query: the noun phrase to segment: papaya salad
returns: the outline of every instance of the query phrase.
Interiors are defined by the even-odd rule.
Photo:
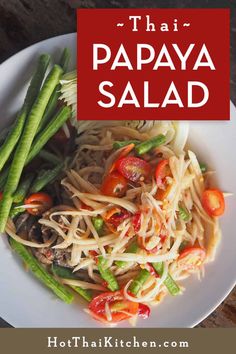
[[[77,78],[75,72],[66,73],[70,53],[65,49],[57,64],[53,66],[44,80],[51,58],[46,54],[41,55],[27,92],[23,105],[15,121],[2,133],[0,151],[0,229],[8,235],[9,244],[32,273],[61,300],[69,304],[79,295],[84,301],[83,305],[87,313],[104,324],[113,325],[125,320],[135,324],[138,317],[148,318],[152,306],[159,304],[166,296],[180,296],[184,290],[182,281],[192,275],[203,276],[205,264],[213,260],[221,234],[218,219],[225,211],[224,193],[211,185],[211,172],[186,145],[189,126],[185,123],[162,121],[76,121],[76,94]]]

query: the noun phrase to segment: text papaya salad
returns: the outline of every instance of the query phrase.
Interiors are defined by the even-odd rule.
[[[184,290],[182,281],[193,274],[203,275],[205,263],[213,260],[220,237],[218,218],[225,212],[224,194],[210,183],[211,173],[205,164],[198,160],[193,151],[185,148],[188,134],[187,123],[150,121],[94,121],[80,122],[76,120],[76,72],[65,73],[69,59],[69,53],[66,48],[44,79],[51,58],[46,53],[40,56],[35,73],[32,78],[23,104],[14,123],[1,135],[0,158],[0,186],[1,192],[0,215],[0,230],[8,235],[10,247],[17,253],[27,267],[38,279],[65,303],[72,303],[77,295],[84,299],[85,309],[94,319],[106,324],[115,324],[127,319],[135,324],[138,317],[148,318],[152,305],[158,304],[167,296],[180,296]]]

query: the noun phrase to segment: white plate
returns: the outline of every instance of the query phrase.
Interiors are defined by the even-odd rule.
[[[235,196],[227,198],[226,214],[221,221],[223,233],[222,241],[218,250],[215,262],[207,265],[205,277],[199,282],[195,276],[184,282],[186,289],[183,295],[175,298],[167,297],[162,304],[152,309],[150,318],[146,320],[139,319],[137,327],[191,327],[197,324],[213,311],[227,295],[234,286],[236,279],[236,239]],[[45,288],[30,274],[25,271],[17,256],[12,254],[4,236],[0,238],[0,315],[11,324],[16,327],[95,327],[102,326],[90,318],[82,309],[86,303],[77,303],[73,305],[66,305],[55,297],[50,291]],[[76,34],[70,34],[53,38],[36,44],[24,50],[10,58],[0,66],[0,75],[1,79],[0,88],[0,128],[4,127],[14,115],[21,103],[25,93],[26,87],[38,56],[42,52],[51,53],[54,59],[58,58],[61,49],[66,46],[71,49],[73,61],[71,67],[75,67],[76,49]],[[222,190],[233,192],[236,196],[236,155],[235,151],[236,133],[236,108],[231,103],[231,122],[194,122],[190,124],[190,135],[189,139],[191,146],[203,162],[217,170],[217,184]],[[121,326],[129,326],[125,321]]]

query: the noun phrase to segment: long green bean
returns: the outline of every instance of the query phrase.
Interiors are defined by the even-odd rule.
[[[4,169],[0,175],[0,190],[3,190],[4,186],[5,185],[9,170],[9,166],[8,168]]]
[[[76,276],[70,269],[53,264],[51,268],[54,275],[58,276],[59,278],[70,279],[78,280],[78,278]],[[85,300],[90,301],[92,300],[92,293],[90,290],[81,288],[82,287],[70,285],[70,287],[85,299]]]
[[[131,144],[137,145],[141,142],[137,140],[128,140],[126,141],[115,141],[113,144],[113,148],[116,149],[116,150],[124,147]]]
[[[2,131],[0,133],[0,144],[3,144],[6,139],[7,136],[14,126],[15,122],[12,123],[6,127],[2,129]]]
[[[128,290],[134,295],[137,295],[139,291],[142,287],[146,281],[149,277],[150,275],[149,271],[145,269],[141,269],[141,270],[134,280],[132,282],[130,285]]]
[[[59,64],[62,68],[64,73],[67,71],[71,55],[70,50],[68,48],[64,48],[64,49],[61,56]]]
[[[13,201],[14,203],[18,203],[22,202],[25,198],[29,190],[29,189],[34,177],[34,174],[30,173],[25,177],[24,178],[20,183],[16,191],[13,196]]]
[[[28,267],[31,271],[40,281],[54,292],[60,299],[69,304],[73,301],[74,297],[69,291],[69,290],[53,278],[42,266],[33,255],[29,252],[25,246],[20,243],[16,241],[10,237],[9,242],[12,248],[20,257]]]
[[[71,108],[67,106],[63,106],[60,110],[55,116],[48,124],[41,133],[38,134],[37,137],[33,143],[29,154],[26,160],[26,164],[28,164],[40,151],[48,141],[61,127],[67,120],[70,117],[71,113]]]
[[[37,133],[41,131],[55,112],[56,108],[58,104],[58,100],[61,94],[60,91],[61,86],[59,83],[55,88],[51,96],[41,121],[40,122],[39,127],[38,125]],[[64,74],[67,70],[70,58],[70,52],[68,48],[65,48],[62,53],[59,63],[59,64],[63,70]]]
[[[180,293],[180,289],[179,287],[170,274],[168,272],[168,274],[165,280],[164,279],[164,283],[168,290],[170,294],[174,296],[179,294]],[[162,276],[164,267],[163,262],[155,262],[157,263],[152,263],[152,265],[157,273],[160,275],[158,276]]]
[[[25,125],[24,129],[13,158],[12,164],[11,164],[6,184],[4,188],[2,200],[0,204],[0,231],[3,232],[7,221],[13,200],[13,195],[17,189],[24,165],[25,165],[34,138],[40,121],[42,117],[47,104],[52,93],[59,81],[60,77],[62,73],[62,69],[58,65],[54,65],[53,69],[52,69],[47,77],[39,94],[30,112]]]
[[[13,218],[25,212],[25,208],[23,207],[19,207],[23,204],[21,203],[17,204],[13,204],[11,209],[10,212],[9,216],[12,218]]]
[[[82,288],[78,286],[70,285],[71,288],[87,301],[89,302],[91,301],[93,297],[91,292],[89,290],[85,289]]]
[[[178,210],[179,208],[179,216],[182,220],[186,222],[190,221],[191,217],[191,215],[188,210],[184,207],[179,205]]]
[[[102,231],[104,224],[103,218],[100,216],[95,216],[97,217],[92,217],[92,222],[95,229],[98,233],[98,234]]]
[[[44,128],[46,123],[49,121],[53,114],[56,108],[58,102],[59,94],[59,90],[58,85],[54,90],[51,96],[41,121],[40,122],[40,123],[37,130],[37,134]]]
[[[61,163],[62,159],[55,155],[55,154],[43,149],[39,152],[38,156],[44,160],[53,164],[53,165],[57,165],[57,164]]]
[[[134,242],[133,242],[129,245],[125,251],[125,253],[136,253],[138,251],[139,247],[136,241]],[[129,264],[129,262],[125,261],[116,261],[115,263],[117,267],[122,268],[123,268]]]
[[[166,138],[164,135],[160,134],[159,135],[148,140],[140,143],[141,144],[136,145],[135,148],[136,152],[140,155],[144,154],[150,151],[150,150],[163,144],[166,142]]]
[[[10,156],[20,137],[23,130],[26,118],[38,94],[46,71],[51,57],[47,54],[42,54],[39,58],[37,67],[29,85],[23,105],[17,117],[16,121],[11,128],[3,144],[0,149],[0,172],[8,160]]]
[[[37,193],[54,180],[62,170],[64,165],[64,163],[60,163],[60,164],[54,167],[53,169],[49,170],[42,170],[41,173],[39,173],[32,185],[30,189],[30,192],[33,193]]]
[[[39,154],[50,138],[57,132],[70,116],[71,114],[71,108],[67,106],[61,108],[61,109],[49,123],[40,134],[39,133],[34,141],[33,141],[31,149],[29,154],[26,160],[24,165],[27,165],[35,156]],[[9,170],[10,169],[5,169],[3,173],[1,174],[0,179],[0,189],[3,188],[3,187],[6,182]]]
[[[115,277],[111,271],[107,267],[107,260],[101,256],[99,256],[98,259],[98,264],[97,262],[98,269],[102,278],[107,282],[107,287],[112,291],[114,291],[119,290],[119,286],[117,281]]]

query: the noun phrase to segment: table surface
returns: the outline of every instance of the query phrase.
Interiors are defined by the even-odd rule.
[[[18,51],[32,44],[47,38],[76,31],[76,16],[75,11],[72,7],[76,5],[82,7],[138,7],[213,7],[208,0],[121,0],[57,0],[37,0],[33,1],[29,0],[0,0],[0,63]],[[236,327],[236,287],[221,305],[209,316],[196,327]],[[231,44],[236,31],[236,19],[235,0],[231,1],[214,0],[214,7],[231,7]],[[231,99],[236,105],[236,46],[231,46]],[[10,325],[0,318],[0,327],[10,327]]]

